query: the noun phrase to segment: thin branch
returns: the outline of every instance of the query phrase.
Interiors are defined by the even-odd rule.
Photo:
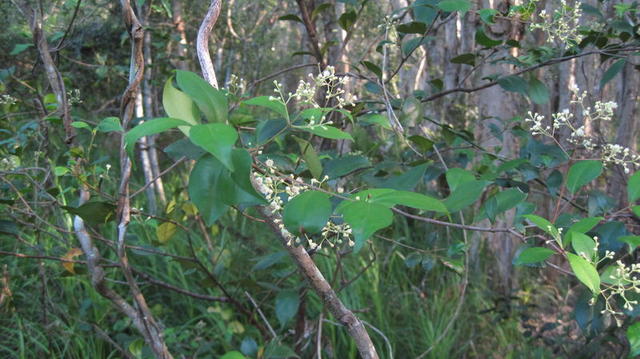
[[[217,81],[213,65],[209,51],[209,37],[214,25],[216,23],[221,10],[221,0],[212,0],[211,3],[198,31],[196,45],[198,56],[204,79],[211,84],[216,84],[211,86],[217,87]]]

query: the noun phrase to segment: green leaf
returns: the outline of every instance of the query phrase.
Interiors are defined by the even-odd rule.
[[[479,28],[476,32],[475,37],[476,43],[485,47],[486,48],[491,48],[499,45],[502,44],[502,40],[495,40],[487,36],[484,32],[482,28]]]
[[[466,54],[462,54],[455,57],[450,60],[451,63],[460,64],[466,64],[471,66],[475,66],[476,54],[470,53],[464,53]]]
[[[631,325],[630,325],[626,333],[628,341],[629,339],[630,350],[629,357],[635,357],[640,355],[640,322],[637,322]]]
[[[556,227],[552,224],[547,219],[540,217],[536,215],[528,214],[530,215],[524,215],[523,217],[527,219],[539,228],[545,232],[549,234],[554,237],[558,235],[560,233],[559,232]]]
[[[593,265],[583,258],[572,253],[566,253],[568,260],[573,272],[580,281],[591,290],[594,295],[598,295],[600,292],[600,278],[598,273],[596,269]]]
[[[182,120],[191,125],[196,125],[200,123],[200,115],[194,101],[185,93],[175,88],[172,84],[173,80],[173,75],[165,83],[163,91],[163,106],[168,116],[174,118]],[[189,134],[190,126],[180,126],[179,128],[187,137]]]
[[[500,214],[516,206],[524,200],[528,195],[517,188],[510,188],[500,192],[490,198],[483,204],[483,208],[481,209],[481,213],[485,213],[488,218],[493,222],[498,214]],[[482,215],[477,219],[481,219]]]
[[[380,68],[380,67],[373,63],[368,61],[362,61],[361,63],[368,69],[372,72],[379,78],[383,77],[382,76],[382,71]]]
[[[189,196],[207,225],[211,225],[224,214],[230,205],[244,205],[248,206],[261,204],[265,204],[265,200],[259,195],[255,191],[250,185],[248,176],[251,166],[250,158],[244,149],[234,149],[231,156],[236,170],[232,173],[219,161],[211,155],[205,155],[197,161],[190,175],[188,189]]]
[[[325,162],[324,165],[324,174],[328,176],[331,179],[335,179],[340,177],[345,176],[356,171],[364,168],[371,167],[371,163],[367,157],[358,155],[345,155],[345,156],[333,159]]]
[[[256,97],[242,102],[247,105],[258,106],[267,108],[277,113],[285,118],[288,118],[288,112],[286,107],[280,99],[270,99],[270,96],[262,96]]]
[[[343,131],[335,127],[326,125],[315,125],[317,126],[305,127],[300,128],[305,131],[324,138],[335,139],[341,139],[354,140],[350,134]]]
[[[176,70],[177,76],[176,76],[178,85],[189,97],[195,101],[198,107],[210,122],[217,122],[224,123],[227,121],[228,109],[227,99],[224,93],[220,90],[214,88],[202,78],[196,74],[188,71]]]
[[[322,165],[316,152],[312,145],[307,141],[296,136],[292,136],[298,144],[302,154],[302,156],[306,163],[308,168],[311,173],[316,179],[320,180],[322,175],[323,170]]]
[[[349,31],[351,28],[355,23],[357,19],[357,15],[355,11],[351,10],[344,13],[339,17],[338,22],[341,28],[346,31]]]
[[[471,4],[469,0],[444,0],[439,2],[436,6],[443,11],[448,12],[456,12],[456,11],[460,12],[463,17],[467,11],[471,8]]]
[[[98,132],[120,132],[124,131],[120,123],[120,122],[119,118],[115,117],[108,117],[106,118],[105,118],[100,122],[96,128]]]
[[[500,13],[498,11],[494,9],[487,8],[485,9],[479,9],[478,13],[483,22],[484,22],[489,25],[493,25],[494,23],[494,16]]]
[[[116,205],[106,202],[96,201],[92,201],[83,204],[78,207],[64,206],[61,207],[70,213],[78,216],[84,220],[87,223],[91,225],[99,225],[115,219]]]
[[[332,206],[327,194],[317,191],[307,191],[296,196],[285,205],[283,213],[283,222],[287,229],[296,236],[301,236],[304,234],[314,234],[319,233],[329,220],[332,212]]]
[[[427,26],[425,23],[421,22],[414,22],[416,21],[397,25],[396,28],[398,32],[408,34],[424,34],[427,30]]]
[[[294,14],[288,14],[278,18],[278,20],[285,21],[292,21],[299,22],[303,24],[305,23],[296,15]]]
[[[627,185],[628,199],[629,203],[633,203],[634,202],[639,198],[640,198],[640,171],[639,171],[635,173],[629,178],[629,180]]]
[[[125,146],[130,158],[133,158],[133,152],[135,147],[135,143],[142,137],[157,134],[179,126],[189,126],[189,124],[182,120],[171,118],[156,118],[142,123],[129,130],[125,136]]]
[[[444,203],[450,212],[456,212],[461,210],[476,202],[482,194],[487,183],[486,181],[480,181],[473,179],[475,180],[464,182],[464,185],[457,187],[447,198]]]
[[[12,50],[9,54],[10,56],[14,56],[19,54],[23,52],[34,45],[31,43],[23,43],[21,44],[15,44],[13,49]]]
[[[576,232],[568,232],[567,235],[569,236],[572,246],[577,255],[584,254],[587,258],[592,259],[594,255],[596,253],[596,242],[590,237],[582,233]]]
[[[70,171],[67,167],[57,166],[54,169],[54,175],[57,176],[62,176],[70,172]]]
[[[531,78],[528,84],[527,93],[530,99],[536,104],[546,104],[549,100],[549,93],[548,89],[544,83],[539,80],[535,78]]]
[[[401,205],[427,211],[432,211],[444,213],[447,213],[447,209],[443,203],[439,200],[416,192],[404,191],[384,188],[382,189],[371,189],[362,191],[352,195],[352,198],[358,197],[362,200],[369,202],[383,205],[389,208],[397,205]]]
[[[71,123],[71,126],[78,129],[86,129],[91,130],[91,127],[86,122],[80,121],[75,121]]]
[[[520,252],[517,258],[514,260],[514,264],[518,266],[522,265],[539,263],[545,261],[556,252],[548,248],[542,247],[529,247]]]
[[[156,228],[156,232],[157,238],[159,243],[164,244],[168,243],[171,238],[173,237],[177,230],[177,228],[175,224],[170,222],[166,222],[161,224]]]
[[[603,172],[603,166],[601,161],[593,160],[586,160],[577,162],[569,169],[567,177],[566,186],[573,195],[584,186],[598,177]]]
[[[406,56],[407,56],[417,49],[420,46],[428,43],[432,38],[423,36],[417,36],[419,37],[414,37],[409,39],[403,40],[401,47],[402,47],[402,53]]]
[[[241,352],[235,351],[231,351],[226,353],[219,359],[246,359],[246,358]]]
[[[618,240],[625,243],[629,245],[629,253],[632,253],[639,245],[640,247],[640,236],[629,235],[627,236],[622,236],[618,238]]]
[[[386,206],[381,204],[362,201],[354,201],[341,204],[337,209],[338,213],[343,215],[344,221],[351,226],[355,241],[355,251],[359,251],[363,246],[366,240],[378,230],[391,225],[393,218],[393,212]]]
[[[282,327],[290,320],[294,317],[298,310],[300,302],[299,296],[297,292],[293,290],[284,290],[279,292],[276,298],[275,306],[276,316]]]
[[[602,77],[600,83],[600,89],[602,90],[606,84],[610,81],[623,69],[625,64],[626,64],[626,60],[624,59],[620,59],[612,64],[605,72]]]
[[[209,123],[211,124],[197,125],[193,126],[190,132],[189,137],[193,143],[204,149],[225,165],[230,171],[234,171],[231,155],[233,147],[238,138],[237,131],[232,127],[228,125],[220,123]]]
[[[476,180],[475,176],[470,172],[460,168],[452,168],[447,171],[445,175],[449,189],[453,192],[462,184]]]
[[[528,84],[522,77],[512,75],[499,78],[497,82],[504,90],[512,92],[520,93],[526,96],[527,92]]]
[[[571,226],[568,231],[572,231],[581,233],[585,233],[589,231],[595,227],[598,223],[604,220],[604,218],[602,217],[589,217],[580,220],[572,225]]]

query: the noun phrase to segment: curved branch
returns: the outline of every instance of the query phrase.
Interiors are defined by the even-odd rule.
[[[203,76],[207,82],[209,82],[213,87],[218,88],[218,84],[213,65],[209,51],[209,36],[217,20],[221,10],[221,0],[212,0],[211,3],[198,31],[196,45],[198,57]]]

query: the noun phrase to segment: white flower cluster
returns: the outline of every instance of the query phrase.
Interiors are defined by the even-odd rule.
[[[2,94],[0,97],[0,105],[12,105],[17,103],[17,99],[12,96],[8,94]]]
[[[632,300],[628,298],[627,293],[633,293],[640,294],[640,263],[634,263],[630,265],[626,265],[622,261],[618,260],[616,263],[616,267],[609,276],[602,294],[605,299],[605,308],[602,312],[602,314],[608,313],[614,315],[622,315],[623,313],[615,310],[612,299],[617,295],[624,301],[623,309],[633,311],[638,302],[637,300]]]
[[[349,246],[353,247],[356,243],[351,239],[352,231],[351,227],[346,223],[340,224],[336,224],[330,221],[329,221],[322,230],[322,234],[323,240],[326,240],[330,247],[334,247],[336,244],[340,245],[346,240]],[[335,240],[335,244],[330,240],[331,239]]]
[[[75,89],[67,91],[67,97],[69,104],[69,105],[80,104],[84,102],[80,96],[80,90],[78,89]]]
[[[0,171],[12,171],[16,169],[21,166],[21,161],[19,157],[14,155],[10,155],[5,157],[0,160]]]
[[[284,204],[281,195],[286,194],[290,200],[305,191],[313,188],[322,186],[324,182],[328,180],[327,175],[320,181],[311,178],[310,184],[305,183],[301,177],[297,177],[292,174],[288,176],[279,176],[273,160],[269,159],[265,161],[267,174],[257,174],[253,175],[255,188],[264,195],[268,202],[268,207],[271,213],[275,215],[274,221],[283,237],[289,246],[294,244],[299,245],[303,243],[303,238],[296,237],[286,229],[282,221],[280,212],[283,210]],[[354,246],[355,242],[351,238],[352,232],[351,227],[347,224],[336,224],[329,220],[322,229],[320,241],[318,242],[306,234],[303,234],[304,239],[311,250],[320,250],[325,242],[332,248],[345,242],[350,246]]]
[[[565,0],[560,0],[560,4],[553,14],[549,14],[543,9],[539,14],[541,22],[531,24],[530,29],[540,29],[546,33],[548,42],[553,42],[557,40],[562,43],[566,43],[569,41],[580,42],[583,37],[578,31],[582,10],[579,2],[573,7],[569,6]]]
[[[348,95],[343,88],[347,80],[347,77],[337,77],[334,66],[328,66],[316,76],[311,73],[308,74],[310,81],[300,80],[295,93],[289,92],[286,96],[283,85],[274,79],[274,92],[278,94],[279,98],[271,96],[270,100],[274,101],[279,99],[286,105],[293,99],[303,105],[310,105],[317,108],[326,106],[317,103],[315,96],[319,90],[325,91],[324,95],[327,103],[334,99],[337,103],[336,107],[340,108],[352,104],[356,100]]]
[[[225,87],[228,92],[235,95],[241,95],[244,93],[246,86],[246,81],[242,78],[239,77],[234,74],[231,74],[227,83]]]
[[[632,166],[640,166],[640,155],[631,153],[630,149],[618,144],[598,144],[596,139],[586,131],[584,126],[579,126],[572,124],[575,117],[567,108],[561,112],[552,114],[551,124],[544,124],[545,117],[537,113],[528,112],[525,122],[532,124],[530,130],[533,135],[541,135],[554,139],[556,131],[563,127],[569,128],[570,132],[568,142],[582,147],[586,150],[592,152],[599,151],[602,161],[606,164],[621,165],[626,173],[630,173]],[[574,94],[570,104],[576,105],[581,111],[585,123],[594,123],[600,121],[610,122],[613,119],[615,110],[617,109],[617,103],[611,101],[607,102],[596,101],[593,107],[586,105],[586,99],[587,95],[586,91],[581,91],[575,86],[569,90]]]

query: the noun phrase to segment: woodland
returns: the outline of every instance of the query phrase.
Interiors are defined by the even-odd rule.
[[[1,2],[0,65],[0,358],[164,358],[281,359],[408,358],[632,358],[640,356],[640,157],[638,153],[640,76],[640,8],[637,1],[625,0],[58,0],[6,0]]]

